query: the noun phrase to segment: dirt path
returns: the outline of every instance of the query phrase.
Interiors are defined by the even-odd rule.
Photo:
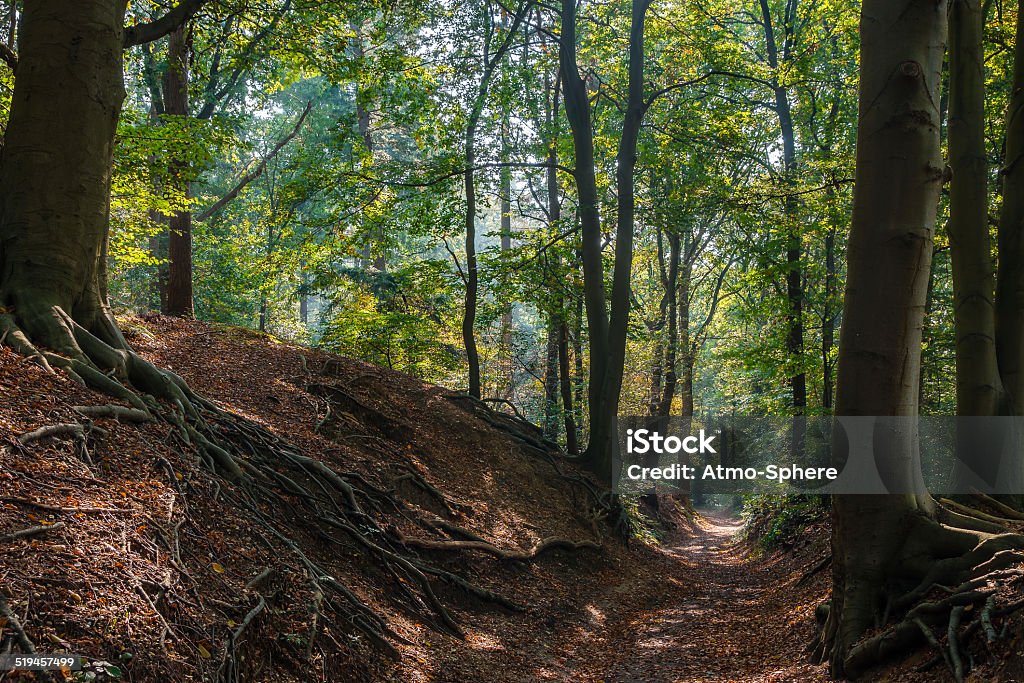
[[[629,571],[591,608],[594,621],[575,632],[587,639],[567,661],[569,680],[605,681],[609,683],[702,682],[826,681],[825,668],[808,665],[804,648],[812,635],[813,591],[794,588],[802,573],[802,564],[790,557],[782,556],[767,560],[752,559],[734,539],[741,522],[724,516],[709,516],[690,534],[654,553],[646,571]]]

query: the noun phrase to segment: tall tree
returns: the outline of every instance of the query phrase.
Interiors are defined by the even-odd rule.
[[[836,415],[917,416],[922,321],[943,165],[940,154],[938,95],[946,36],[946,5],[929,0],[865,0],[861,20],[861,73],[856,182],[848,257],[848,273],[838,365]],[[832,673],[843,676],[850,648],[877,620],[885,581],[905,555],[901,552],[921,529],[919,521],[932,515],[932,502],[909,496],[838,496],[834,498],[834,558],[833,591],[828,627],[833,630]],[[900,454],[906,468],[914,467],[913,445],[908,442]]]
[[[939,90],[946,37],[947,4],[930,0],[866,0],[861,16],[860,119],[858,127],[856,184],[848,255],[848,271],[838,365],[836,414],[843,416],[887,416],[913,418],[918,414],[921,336],[939,194],[945,175],[941,158]],[[862,636],[887,616],[901,615],[935,584],[957,585],[1001,549],[1019,546],[1024,537],[968,531],[969,521],[943,512],[927,495],[845,495],[833,497],[833,587],[828,616],[815,655],[830,660],[833,675],[855,677],[880,659],[900,652],[922,635],[912,615],[889,631],[861,640]],[[902,482],[917,481],[920,464],[915,430],[902,423],[890,428],[885,420],[875,420],[873,447],[884,450],[882,468]],[[886,593],[893,576],[917,587],[900,596]],[[834,447],[839,448],[841,435],[838,431]]]
[[[996,354],[994,293],[995,277],[988,221],[988,188],[985,135],[983,25],[982,8],[979,0],[950,0],[950,27],[948,131],[949,163],[951,170],[948,231],[950,242],[953,282],[953,306],[956,341],[957,415],[997,415],[1002,394]]]
[[[996,288],[996,343],[1003,388],[1008,394],[1009,411],[1016,415],[1024,415],[1024,304],[1024,48],[1024,3],[1018,2],[1015,57],[1011,98],[1007,113],[1004,164],[1001,172],[1003,203],[999,219],[998,236],[999,259]]]
[[[192,274],[192,211],[188,206],[168,217],[168,263],[164,314],[181,317],[194,317],[193,281]],[[189,117],[189,75],[191,56],[191,48],[186,25],[181,25],[170,33],[168,45],[168,62],[163,81],[163,99],[164,113],[184,119]],[[191,177],[190,164],[185,161],[177,160],[173,163],[170,175],[179,186],[179,191],[186,200],[190,197]]]
[[[125,92],[122,68],[124,47],[159,38],[175,29],[202,5],[202,1],[186,0],[152,23],[124,29],[126,0],[78,0],[28,4],[23,14],[18,66],[0,173],[0,297],[8,311],[0,319],[9,342],[47,365],[51,362],[68,367],[86,382],[106,387],[111,382],[98,368],[113,368],[156,393],[169,395],[168,379],[130,352],[107,305],[106,265],[112,155],[117,122]],[[41,354],[39,344],[57,353]]]
[[[519,28],[531,10],[533,0],[526,0],[518,6],[508,28],[496,48],[491,43],[495,33],[495,23],[494,9],[488,1],[482,4],[484,31],[482,55],[482,71],[470,106],[465,134],[463,179],[466,205],[465,218],[466,287],[464,312],[462,328],[463,340],[468,362],[469,394],[477,398],[481,397],[480,359],[475,336],[476,313],[478,302],[479,277],[476,244],[476,231],[477,209],[475,176],[477,160],[477,133],[489,90],[496,71],[513,45]]]
[[[615,249],[610,311],[605,298],[601,226],[594,161],[594,142],[590,103],[586,84],[581,76],[577,59],[577,10],[574,0],[563,0],[559,48],[564,108],[571,127],[576,160],[575,174],[581,230],[584,290],[590,341],[589,405],[590,439],[584,457],[591,469],[604,479],[610,478],[617,441],[616,421],[623,378],[629,317],[635,210],[635,174],[639,135],[644,115],[650,103],[644,99],[644,29],[649,0],[632,0],[628,48],[628,85],[617,157],[616,186],[618,203],[615,236]]]
[[[786,346],[792,366],[789,378],[794,414],[803,414],[807,406],[806,374],[803,369],[804,330],[803,325],[802,245],[797,198],[793,191],[797,166],[797,147],[796,134],[785,71],[790,68],[795,42],[798,1],[790,0],[785,1],[782,24],[778,29],[774,24],[768,0],[759,0],[762,27],[764,32],[766,59],[771,72],[770,83],[774,98],[774,111],[777,116],[782,144],[783,182],[786,194],[784,200],[786,281],[786,296],[788,304]]]

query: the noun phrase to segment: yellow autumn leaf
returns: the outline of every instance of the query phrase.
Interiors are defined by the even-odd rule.
[[[200,656],[205,659],[209,659],[211,657],[211,653],[201,644],[198,644],[198,651]]]
[[[238,624],[232,619],[228,619],[226,624],[230,627],[234,627]]]
[[[212,564],[212,569],[217,573],[221,574],[225,573],[225,571],[224,567],[220,564],[216,562]]]

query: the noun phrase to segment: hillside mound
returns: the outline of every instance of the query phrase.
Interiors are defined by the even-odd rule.
[[[365,363],[295,346],[249,331],[155,316],[121,321],[133,344],[146,359],[177,373],[232,420],[208,423],[209,433],[222,429],[254,476],[243,483],[216,473],[174,421],[141,420],[139,412],[0,348],[0,652],[79,653],[90,663],[88,672],[53,674],[52,680],[211,681],[436,681],[453,682],[824,681],[827,667],[808,665],[805,647],[815,632],[815,609],[829,590],[828,529],[819,523],[788,540],[781,552],[760,556],[735,539],[737,520],[715,514],[703,517],[668,497],[638,501],[638,540],[626,545],[609,522],[607,500],[584,475],[549,446],[534,426],[449,390]],[[976,637],[965,650],[987,680],[1019,680],[1021,621],[997,621],[1001,636],[990,651]],[[872,673],[872,680],[948,681],[942,655],[925,646],[908,659]],[[46,674],[0,671],[0,681],[46,680]],[[267,451],[279,454],[282,462],[253,464]]]
[[[290,345],[257,333],[159,317],[124,320],[125,332],[143,357],[182,376],[195,391],[329,468],[358,491],[356,533],[329,533],[305,523],[310,496],[325,506],[333,491],[309,491],[284,470],[275,483],[279,504],[245,508],[230,494],[234,485],[209,471],[170,422],[137,423],[131,410],[58,374],[52,376],[4,348],[0,353],[0,596],[6,597],[4,621],[14,621],[40,652],[70,651],[96,662],[93,673],[138,681],[241,680],[518,680],[546,659],[542,633],[581,602],[579,577],[607,573],[623,550],[607,539],[595,490],[571,465],[555,461],[526,425],[452,392],[378,367]],[[507,637],[535,633],[536,651],[503,645]],[[388,549],[408,547],[411,564]]]

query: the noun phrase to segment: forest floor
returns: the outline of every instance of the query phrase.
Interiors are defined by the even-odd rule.
[[[538,680],[622,683],[827,681],[825,668],[808,665],[803,649],[813,633],[813,614],[825,577],[814,576],[796,591],[793,586],[804,576],[810,558],[819,557],[823,549],[821,529],[807,531],[792,551],[758,557],[740,537],[741,521],[725,511],[706,512],[689,518],[678,513],[663,515],[670,531],[660,545],[633,549],[634,561],[626,563],[615,579],[600,583],[583,612],[587,618],[568,624],[552,648],[561,656]],[[665,510],[670,500],[665,499],[660,507]]]
[[[805,647],[814,634],[814,609],[828,592],[828,569],[801,579],[829,553],[827,528],[813,525],[772,554],[757,553],[756,544],[738,540],[739,522],[721,512],[687,516],[668,499],[660,499],[647,542],[623,543],[595,514],[574,466],[532,454],[445,389],[354,360],[335,357],[248,331],[152,316],[121,321],[133,344],[143,356],[182,375],[191,386],[226,409],[259,425],[354,481],[388,494],[398,505],[373,508],[392,548],[404,537],[451,543],[441,523],[474,535],[505,551],[528,551],[550,537],[599,543],[600,549],[554,550],[528,561],[501,559],[488,552],[423,549],[410,555],[514,601],[525,609],[516,612],[437,580],[433,588],[465,634],[462,640],[441,632],[400,575],[385,570],[379,559],[343,537],[309,529],[297,498],[261,512],[273,527],[294,541],[294,549],[277,542],[226,494],[232,485],[206,470],[165,423],[125,424],[112,419],[85,420],[76,407],[107,405],[113,401],[0,348],[0,593],[40,652],[74,652],[117,668],[123,679],[144,683],[200,681],[517,683],[533,681],[631,683],[811,682],[826,680],[826,668],[808,665]],[[294,551],[299,549],[388,622],[401,659],[392,662],[355,631],[317,595]],[[912,669],[933,656],[924,650],[871,681],[947,680],[941,665],[923,676]],[[85,434],[28,439],[24,435],[41,427],[77,423],[86,425]],[[12,632],[10,620],[0,614],[0,650]],[[0,672],[0,681],[40,680],[26,673]],[[270,568],[273,579],[256,582]]]
[[[664,556],[665,564],[656,573],[640,572],[612,589],[601,603],[607,612],[601,637],[581,652],[587,677],[612,683],[762,681],[828,681],[825,668],[808,665],[804,649],[812,634],[813,611],[822,587],[818,577],[808,589],[795,589],[795,584],[803,577],[807,559],[823,551],[820,534],[808,532],[799,550],[757,558],[750,551],[750,546],[739,539],[742,522],[725,511],[705,513],[690,525],[672,534],[656,552]]]

